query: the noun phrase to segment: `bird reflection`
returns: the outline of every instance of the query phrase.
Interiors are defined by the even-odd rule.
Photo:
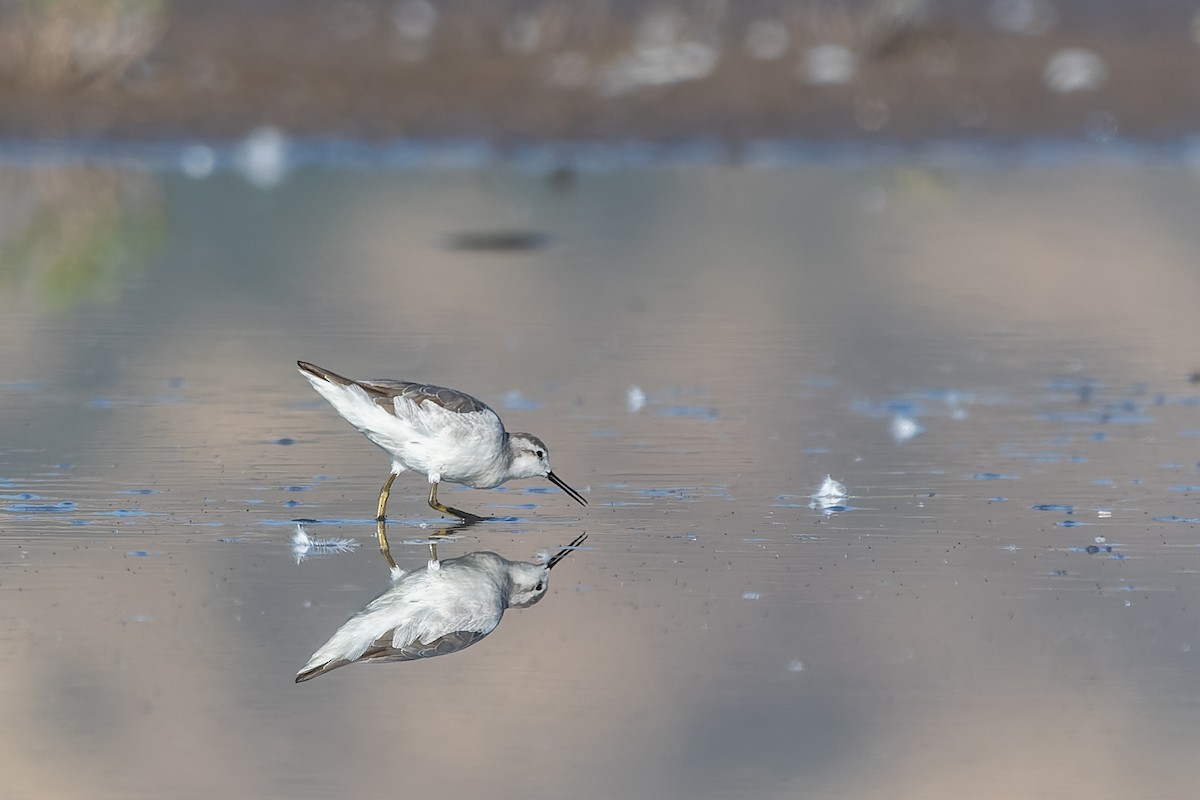
[[[295,677],[297,684],[357,661],[408,661],[453,653],[474,644],[494,630],[507,608],[526,608],[540,601],[547,591],[549,572],[588,537],[585,532],[543,563],[511,561],[493,552],[479,551],[441,561],[437,556],[437,541],[455,529],[439,531],[430,540],[430,560],[426,566],[408,573],[396,566],[387,543],[385,522],[376,523],[381,550],[392,570],[392,586],[342,625]]]

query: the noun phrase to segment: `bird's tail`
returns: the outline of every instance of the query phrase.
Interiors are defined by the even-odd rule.
[[[311,376],[343,386],[346,386],[354,383],[354,381],[338,374],[304,361],[298,361],[297,363],[300,370],[306,377]]]
[[[311,661],[308,665],[297,674],[295,678],[295,683],[300,683],[305,682],[328,672],[353,662],[341,659],[333,659],[333,660],[313,665]]]

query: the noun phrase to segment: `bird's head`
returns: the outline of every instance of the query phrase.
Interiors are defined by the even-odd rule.
[[[510,564],[510,578],[512,585],[509,593],[508,608],[526,608],[539,602],[547,591],[550,572],[567,555],[579,546],[588,536],[584,533],[558,552],[541,563],[516,562]]]
[[[550,466],[548,448],[539,438],[528,433],[512,433],[509,438],[512,455],[512,467],[513,477],[525,478],[539,476],[545,477],[582,505],[586,506],[587,502],[582,495],[568,485],[553,472]]]

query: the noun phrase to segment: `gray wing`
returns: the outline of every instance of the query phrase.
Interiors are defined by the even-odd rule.
[[[492,410],[486,404],[474,397],[458,390],[420,383],[383,379],[368,379],[354,381],[378,404],[394,414],[394,399],[401,396],[419,406],[426,402],[435,404],[453,413],[468,413]]]
[[[415,642],[398,648],[391,645],[392,632],[390,631],[375,642],[358,660],[397,661],[408,661],[444,655],[460,651],[484,638],[488,632],[472,631],[457,631],[442,636],[428,643]]]
[[[452,632],[426,644],[416,643],[397,648],[391,645],[392,631],[380,637],[359,657],[353,660],[337,659],[301,671],[295,678],[295,683],[301,683],[338,668],[363,661],[393,662],[418,660],[457,652],[477,642],[491,632],[467,631]]]

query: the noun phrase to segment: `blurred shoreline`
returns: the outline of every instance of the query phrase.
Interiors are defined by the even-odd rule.
[[[940,140],[1002,143],[1028,140],[1175,143],[1200,130],[1200,46],[1182,8],[1168,2],[1159,11],[1160,24],[1142,24],[1131,34],[1125,24],[1071,24],[1070,16],[1044,0],[1006,0],[949,7],[919,0],[834,5],[678,3],[642,7],[602,2],[478,3],[377,2],[215,3],[138,1],[21,3],[0,4],[0,34],[7,54],[0,62],[0,140],[161,141],[232,139],[267,125],[290,137],[376,142],[465,138],[505,148],[529,141],[712,141],[736,153],[748,143],[767,141],[903,145]]]

